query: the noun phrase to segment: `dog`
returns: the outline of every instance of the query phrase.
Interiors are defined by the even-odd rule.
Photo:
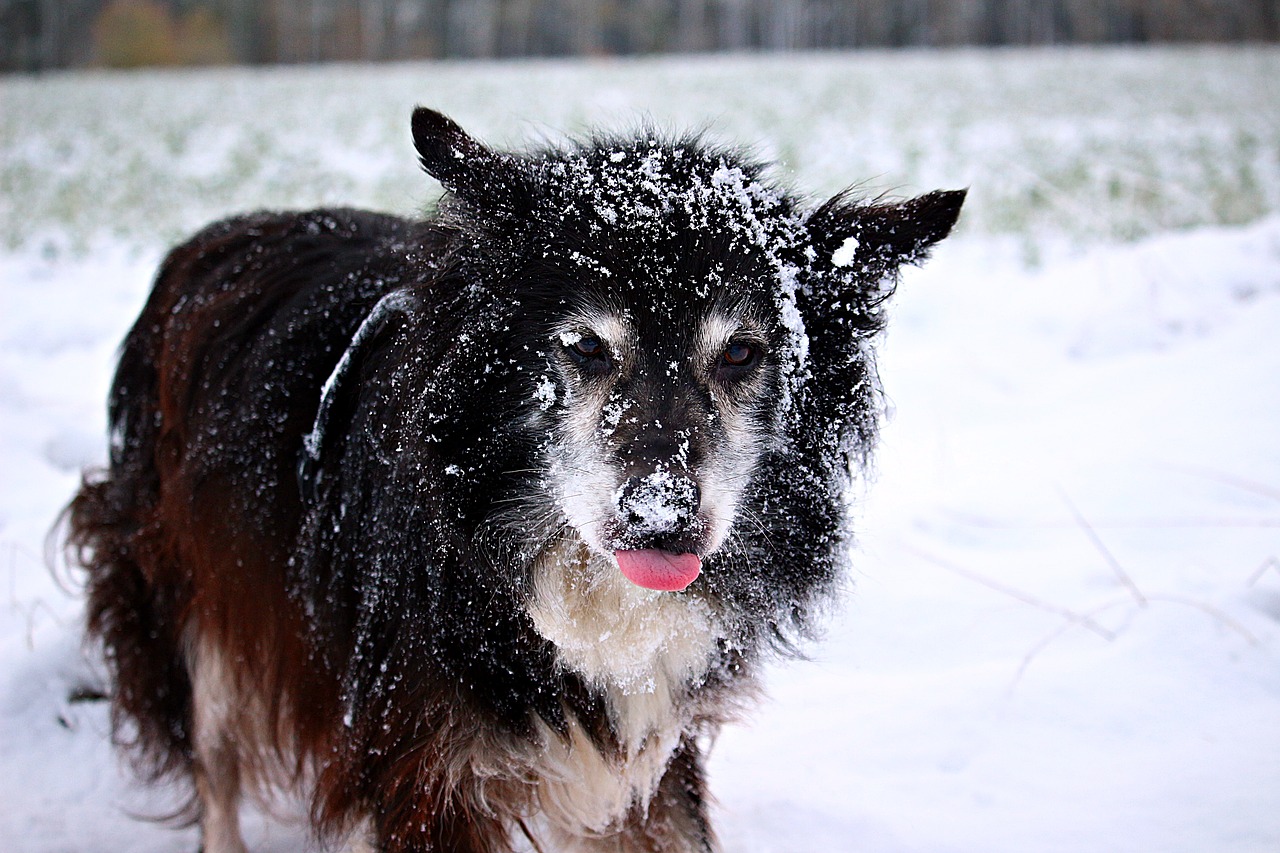
[[[649,129],[508,153],[485,146],[437,111],[416,109],[411,132],[422,166],[446,191],[422,221],[348,209],[250,214],[211,225],[166,256],[143,312],[124,342],[110,399],[110,455],[107,469],[88,473],[69,509],[68,550],[85,572],[87,637],[104,653],[114,735],[144,777],[190,784],[189,821],[198,822],[206,853],[245,850],[237,818],[241,798],[298,797],[323,844],[384,851],[714,851],[704,759],[712,735],[752,700],[762,659],[794,651],[843,578],[849,545],[845,491],[873,445],[880,407],[873,346],[901,265],[919,262],[955,225],[965,191],[936,191],[902,202],[842,195],[807,206],[740,151]]]

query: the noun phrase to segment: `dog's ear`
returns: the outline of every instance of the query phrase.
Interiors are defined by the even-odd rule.
[[[966,195],[966,190],[936,191],[901,202],[877,201],[867,202],[850,200],[847,194],[837,195],[815,211],[807,221],[811,244],[816,253],[813,263],[817,270],[873,286],[903,265],[922,261],[932,246],[948,235],[956,222]]]
[[[513,157],[493,151],[466,133],[456,122],[439,112],[423,107],[418,107],[413,111],[411,124],[414,143],[423,169],[456,196],[483,207],[511,207],[513,195],[519,184],[518,168]]]
[[[886,318],[879,307],[892,292],[900,266],[923,260],[930,248],[949,233],[956,221],[965,196],[964,191],[936,191],[902,202],[851,200],[848,195],[837,196],[815,211],[806,222],[809,233],[808,283],[796,292],[797,304],[808,338],[808,383],[813,390],[796,422],[800,434],[819,435],[834,424],[850,452],[861,452],[870,446],[875,427],[876,387],[871,350],[855,343],[882,330]]]

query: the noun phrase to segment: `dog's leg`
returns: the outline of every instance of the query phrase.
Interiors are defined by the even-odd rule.
[[[707,788],[700,749],[692,738],[685,738],[673,756],[647,808],[636,804],[618,829],[604,834],[574,834],[561,827],[552,826],[545,829],[548,849],[563,853],[714,853],[718,849],[707,816]]]
[[[193,767],[194,781],[201,809],[200,824],[202,853],[246,853],[239,822],[239,808],[241,789],[240,771],[235,744],[229,733],[229,717],[237,697],[233,681],[223,665],[220,654],[207,643],[202,643],[189,665],[193,680],[193,742],[196,755]]]
[[[717,847],[707,814],[708,794],[701,750],[693,737],[685,737],[673,756],[653,798],[644,812],[637,811],[617,838],[617,847],[602,846],[601,850],[616,850],[620,853],[714,853]]]
[[[378,853],[372,835],[372,830],[367,820],[361,822],[345,839],[338,853]]]
[[[208,771],[203,760],[197,760],[195,767],[196,787],[201,806],[200,828],[202,853],[246,853],[247,849],[241,836],[238,816],[239,794],[238,780],[226,778],[218,771]]]

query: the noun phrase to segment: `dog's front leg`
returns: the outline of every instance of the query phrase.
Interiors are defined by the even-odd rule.
[[[429,793],[397,807],[394,803],[384,803],[370,820],[375,840],[370,846],[380,853],[505,853],[511,849],[510,833],[506,824],[465,792],[466,784],[449,791],[429,785]]]
[[[646,809],[635,808],[619,835],[601,839],[594,851],[613,853],[714,853],[718,848],[707,816],[708,796],[702,751],[693,737],[686,736],[674,754],[653,798]]]

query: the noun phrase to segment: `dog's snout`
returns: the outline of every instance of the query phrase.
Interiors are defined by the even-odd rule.
[[[698,485],[688,477],[659,471],[643,477],[631,477],[617,490],[616,499],[619,516],[627,526],[637,533],[652,534],[684,532],[695,526],[701,500],[701,491]]]

